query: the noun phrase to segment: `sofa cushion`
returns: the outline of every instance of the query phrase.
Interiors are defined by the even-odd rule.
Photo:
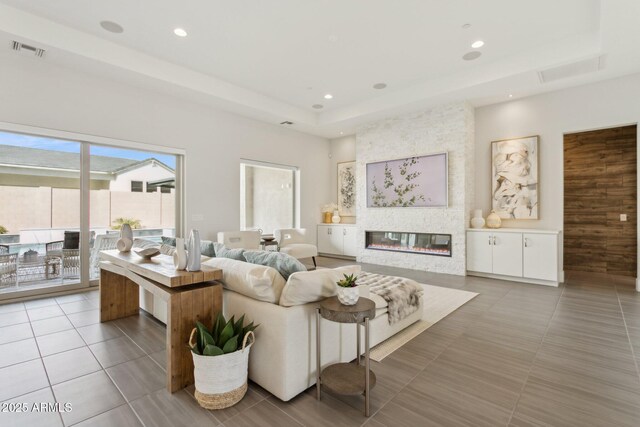
[[[303,243],[294,243],[281,246],[280,252],[288,254],[298,259],[314,257],[318,255],[317,247],[315,245]]]
[[[336,282],[344,277],[343,274],[356,274],[361,271],[361,267],[357,265],[352,265],[331,269],[319,269],[311,271],[299,272],[291,274],[286,283],[283,290],[279,301],[279,305],[284,306],[292,306],[304,304],[312,302],[316,302],[336,294],[337,290]]]
[[[201,240],[200,248],[201,250],[201,255],[209,257],[215,257],[216,255],[214,244],[214,242],[207,240]],[[176,247],[176,238],[172,237],[162,236],[161,239],[163,244],[174,247]]]
[[[222,281],[224,287],[251,298],[261,301],[277,304],[280,298],[285,281],[278,271],[270,267],[250,263],[222,257],[216,257],[203,262],[202,264],[222,269],[223,273]]]
[[[243,255],[245,251],[243,248],[231,249],[228,248],[223,244],[216,242],[213,243],[216,257],[227,258],[244,262],[246,261]]]
[[[283,277],[286,281],[290,275],[296,272],[307,271],[307,269],[302,263],[292,256],[287,254],[273,251],[245,251],[243,255],[246,261],[250,263],[268,266],[275,268]]]

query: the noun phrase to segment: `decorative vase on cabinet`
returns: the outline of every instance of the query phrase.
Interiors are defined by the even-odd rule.
[[[476,229],[480,229],[484,227],[485,225],[485,221],[483,217],[482,216],[482,210],[480,209],[476,209],[478,210],[474,210],[474,215],[472,219],[471,220],[471,224],[472,228]]]
[[[501,219],[497,213],[496,214],[494,210],[492,210],[490,214],[488,216],[486,220],[486,224],[488,228],[497,229],[501,227]]]
[[[333,213],[332,219],[332,223],[340,223],[341,219],[341,218],[339,215],[339,211],[337,210],[336,209]]]

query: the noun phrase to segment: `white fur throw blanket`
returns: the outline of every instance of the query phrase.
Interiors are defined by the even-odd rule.
[[[383,298],[388,304],[388,316],[389,324],[393,324],[405,318],[419,309],[420,305],[420,299],[424,292],[423,287],[413,280],[401,277],[389,276],[365,272],[363,271],[358,275],[357,282],[359,286],[369,286],[369,290]]]

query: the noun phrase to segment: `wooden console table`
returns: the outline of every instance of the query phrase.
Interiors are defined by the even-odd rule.
[[[216,314],[222,310],[222,285],[215,281],[222,278],[222,270],[204,265],[199,272],[175,271],[171,256],[159,255],[148,261],[131,252],[123,253],[116,250],[101,251],[100,273],[100,304],[101,322],[110,321],[139,313],[139,287],[143,288],[167,303],[166,354],[167,389],[171,392],[175,392],[193,383],[193,365],[191,353],[187,345],[191,331],[197,320],[207,325],[212,325]]]

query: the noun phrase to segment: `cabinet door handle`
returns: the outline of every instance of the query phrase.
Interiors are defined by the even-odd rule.
[[[524,238],[524,246],[527,247],[528,247],[528,238]]]
[[[492,245],[492,236],[488,236],[488,244],[491,245]]]
[[[493,245],[496,245],[496,237],[494,234],[493,239]]]
[[[346,229],[343,229],[343,235],[344,235],[348,234],[346,233]]]
[[[332,229],[330,228],[328,228],[328,234],[331,235],[332,233]]]

